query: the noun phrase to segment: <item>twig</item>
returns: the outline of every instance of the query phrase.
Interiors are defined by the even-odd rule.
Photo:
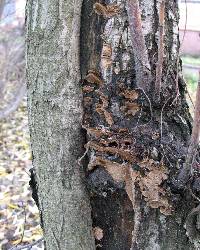
[[[143,89],[146,91],[150,90],[149,89],[151,78],[150,71],[146,69],[150,69],[150,65],[148,57],[147,48],[145,42],[145,40],[142,29],[141,15],[140,11],[139,2],[138,0],[128,0],[127,6],[128,20],[129,20],[130,36],[131,40],[135,59],[136,79],[137,85],[138,87]]]
[[[159,36],[158,53],[158,60],[156,68],[156,74],[155,89],[156,95],[160,100],[161,85],[162,75],[163,67],[164,49],[164,32],[165,14],[165,0],[162,0],[160,4],[159,13]]]
[[[78,160],[79,161],[77,161],[79,166],[81,166],[81,161],[84,159],[88,152],[89,148],[86,148],[85,152],[84,153]]]

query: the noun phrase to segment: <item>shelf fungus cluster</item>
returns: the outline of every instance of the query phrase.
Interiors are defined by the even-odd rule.
[[[101,78],[99,73],[95,70],[89,70],[83,84],[83,95],[84,113],[83,126],[87,131],[87,138],[88,142],[85,146],[90,160],[88,166],[88,171],[95,171],[96,168],[103,167],[110,175],[115,183],[122,183],[129,198],[132,203],[134,210],[135,204],[135,186],[137,185],[144,199],[150,207],[160,209],[161,213],[168,215],[172,213],[172,208],[168,201],[168,195],[162,186],[162,183],[168,178],[167,169],[164,165],[149,158],[142,158],[141,155],[142,150],[139,135],[127,127],[120,127],[118,120],[118,114],[113,113],[111,107],[112,98],[109,97],[108,87]],[[131,121],[130,117],[138,119],[140,107],[138,101],[140,94],[136,90],[127,88],[123,83],[118,85],[119,108],[123,120]]]

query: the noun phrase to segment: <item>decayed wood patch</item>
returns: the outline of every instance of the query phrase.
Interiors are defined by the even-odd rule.
[[[145,199],[150,207],[155,208],[160,208],[161,213],[165,214],[166,215],[170,215],[172,212],[172,208],[170,204],[169,203],[167,195],[165,191],[160,185],[164,182],[163,181],[168,179],[168,173],[167,169],[164,165],[160,164],[156,164],[153,160],[146,160],[141,163],[141,167],[145,167],[150,171],[145,174],[145,176],[140,178],[140,182],[139,183],[141,192],[145,198]]]
[[[88,148],[88,147],[102,153],[109,153],[115,155],[117,155],[123,159],[129,161],[131,163],[132,163],[136,162],[136,158],[132,152],[130,151],[132,150],[125,150],[121,148],[108,147],[104,147],[104,146],[97,143],[93,141],[89,141],[86,145],[85,147]]]
[[[135,205],[135,184],[138,183],[140,191],[148,205],[152,208],[159,208],[161,213],[169,216],[172,212],[172,207],[169,202],[169,198],[167,193],[162,187],[162,183],[168,178],[168,174],[167,169],[164,165],[156,163],[154,160],[148,159],[139,162],[136,156],[131,151],[126,149],[120,148],[121,142],[115,143],[116,147],[109,147],[110,142],[109,142],[102,138],[101,144],[93,141],[91,141],[86,144],[86,148],[91,148],[89,149],[94,150],[98,153],[101,153],[102,156],[93,157],[88,166],[89,170],[92,170],[95,166],[100,166],[104,167],[116,182],[125,182],[125,189],[134,207]],[[121,163],[113,161],[106,159],[106,154],[116,155],[120,156],[122,160],[126,160],[128,163]],[[138,171],[132,169],[132,164],[137,163],[140,167],[141,170],[136,170]]]
[[[93,83],[96,84],[101,85],[103,84],[103,80],[100,78],[99,73],[95,70],[89,70],[87,76],[86,74],[85,80],[89,82],[89,83]]]
[[[84,97],[83,100],[84,106],[87,106],[92,104],[92,98],[90,97]]]
[[[100,166],[104,167],[116,182],[120,182],[124,181],[126,176],[126,172],[127,166],[122,166],[122,164],[112,161],[105,159],[101,157],[97,157],[89,163],[88,167],[91,171],[95,166]]]
[[[86,96],[90,95],[90,91],[84,91],[85,95],[84,100],[84,106],[93,105],[95,108],[96,112],[103,116],[110,128],[107,128],[103,126],[99,127],[92,127],[88,126],[84,127],[87,131],[89,141],[85,146],[86,149],[93,152],[93,156],[90,160],[87,170],[92,170],[94,167],[103,166],[116,182],[124,182],[127,194],[133,205],[133,210],[136,205],[135,194],[135,188],[137,183],[141,193],[149,206],[153,208],[159,208],[161,212],[166,215],[171,214],[172,210],[166,191],[162,188],[162,184],[168,177],[166,168],[162,164],[158,164],[150,159],[140,161],[134,148],[134,139],[127,128],[120,128],[113,130],[112,126],[114,123],[112,116],[113,114],[108,112],[109,100],[108,96],[103,93],[103,90],[98,84],[99,88],[95,90],[88,88],[90,90],[99,98],[99,102],[94,105],[92,96]],[[136,101],[138,98],[138,93],[134,90],[130,90],[123,88],[120,93],[125,99],[124,104],[121,108],[125,115],[135,116],[140,109],[140,108]],[[108,159],[107,156],[117,156],[120,160],[120,162]],[[137,163],[140,167],[140,169],[136,171],[131,167]],[[87,79],[88,82],[94,82],[93,80]],[[103,82],[101,79],[99,82]],[[97,75],[100,80],[101,78]]]
[[[111,44],[105,43],[103,45],[101,56],[101,66],[106,69],[112,66],[112,49]]]
[[[130,115],[135,116],[135,115],[140,109],[139,105],[138,104],[134,102],[126,101],[124,105],[124,106],[121,107],[121,109],[124,113],[125,112],[126,115]]]
[[[100,103],[96,104],[96,110],[98,114],[99,112],[99,114],[104,116],[106,121],[110,126],[114,123],[113,120],[111,113],[110,113],[105,109],[108,108],[109,103],[108,101],[108,97],[103,94],[103,93],[98,90],[96,92],[98,93],[101,101]]]
[[[125,97],[125,98],[130,100],[133,101],[137,100],[139,96],[138,92],[136,90],[132,90],[124,89],[125,90],[121,92],[120,95]]]
[[[95,128],[91,127],[87,127],[83,126],[83,129],[84,127],[87,131],[87,133],[89,136],[93,136],[95,138],[99,138],[103,136],[108,136],[112,135],[112,132],[105,128],[103,129],[99,127],[100,128],[96,127]]]
[[[82,89],[83,92],[89,93],[93,91],[94,91],[94,87],[87,85],[88,86],[84,86]]]
[[[147,48],[146,46],[142,28],[142,23],[140,9],[138,0],[128,0],[127,3],[127,9],[129,25],[130,32],[130,36],[132,44],[135,60],[136,75],[137,85],[138,87],[143,89],[144,91],[149,90],[151,80],[150,65],[148,57]]]
[[[150,159],[150,154],[146,155],[149,148],[149,143],[145,144],[144,138],[153,139],[155,143],[159,138],[160,134],[153,134],[153,132],[147,125],[142,128],[141,124],[147,124],[145,118],[146,106],[144,96],[149,89],[151,79],[149,62],[144,37],[142,30],[141,16],[138,1],[127,0],[127,6],[129,25],[129,30],[133,46],[133,55],[135,59],[136,72],[130,73],[123,65],[127,65],[116,56],[118,48],[123,55],[127,43],[122,41],[126,35],[122,34],[116,47],[112,41],[112,38],[108,37],[112,28],[112,21],[118,18],[118,7],[112,9],[107,6],[97,3],[94,5],[94,9],[97,14],[106,17],[113,17],[113,19],[109,19],[106,27],[108,30],[102,35],[103,39],[101,52],[97,68],[101,69],[100,73],[96,70],[89,70],[87,75],[84,80],[83,94],[86,99],[86,104],[91,106],[86,108],[83,121],[84,127],[87,131],[87,143],[85,146],[89,158],[88,171],[88,176],[94,176],[101,171],[111,179],[112,185],[125,190],[134,210],[134,228],[132,241],[136,242],[140,224],[141,213],[140,208],[140,204],[142,197],[149,207],[159,209],[161,213],[168,215],[172,213],[172,208],[169,200],[169,195],[163,187],[164,183],[168,177],[168,173],[165,166]],[[94,193],[101,195],[103,183],[98,192],[95,185]],[[117,74],[114,69],[119,64]],[[141,115],[143,111],[145,115]],[[89,103],[92,99],[92,104]],[[142,119],[144,120],[139,124]]]
[[[101,15],[105,17],[105,18],[109,18],[112,17],[120,12],[120,7],[116,4],[104,5],[100,3],[95,3],[93,7],[94,11],[99,15]]]

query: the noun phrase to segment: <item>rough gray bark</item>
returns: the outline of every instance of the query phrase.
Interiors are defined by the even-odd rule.
[[[82,114],[79,64],[79,34],[80,26],[81,0],[69,1],[47,0],[28,0],[26,8],[26,49],[28,100],[29,121],[33,158],[33,164],[35,168],[40,210],[43,225],[46,249],[51,250],[85,250],[94,249],[94,242],[91,230],[91,211],[89,205],[89,201],[83,181],[83,172],[77,162],[78,158],[83,154],[83,139],[81,131],[81,118]]]
[[[5,3],[6,5],[5,0],[1,0],[0,3],[0,22],[1,20],[1,19],[5,5]]]
[[[190,187],[191,183],[182,190],[174,184],[174,180],[184,163],[191,132],[191,119],[185,97],[185,84],[181,72],[181,65],[179,61],[178,18],[178,8],[177,1],[171,0],[165,1],[164,16],[165,16],[163,62],[161,73],[161,85],[158,98],[155,82],[158,57],[159,38],[159,20],[160,0],[139,0],[140,11],[142,19],[142,29],[149,57],[152,81],[146,81],[146,86],[137,69],[143,62],[144,69],[147,61],[141,62],[142,58],[139,54],[138,45],[143,36],[135,37],[135,44],[131,43],[139,30],[139,26],[135,18],[130,21],[138,26],[131,28],[128,16],[131,12],[128,8],[132,0],[106,0],[97,5],[95,0],[89,2],[85,0],[83,4],[81,43],[81,69],[83,80],[83,96],[84,114],[83,125],[87,133],[87,148],[89,161],[87,175],[87,180],[91,196],[93,226],[103,229],[103,239],[96,239],[97,249],[116,250],[120,249],[145,250],[184,250],[195,249],[194,245],[188,240],[184,226],[187,216],[195,205],[195,201],[191,198]],[[192,217],[192,227],[197,228],[197,218]],[[133,3],[137,8],[137,0]]]

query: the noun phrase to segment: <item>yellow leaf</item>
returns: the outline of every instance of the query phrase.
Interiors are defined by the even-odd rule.
[[[12,241],[13,246],[14,245],[18,245],[17,244],[21,243],[21,239],[16,239],[18,240]]]
[[[12,204],[8,204],[8,207],[12,209],[18,209],[20,208],[16,205]]]

